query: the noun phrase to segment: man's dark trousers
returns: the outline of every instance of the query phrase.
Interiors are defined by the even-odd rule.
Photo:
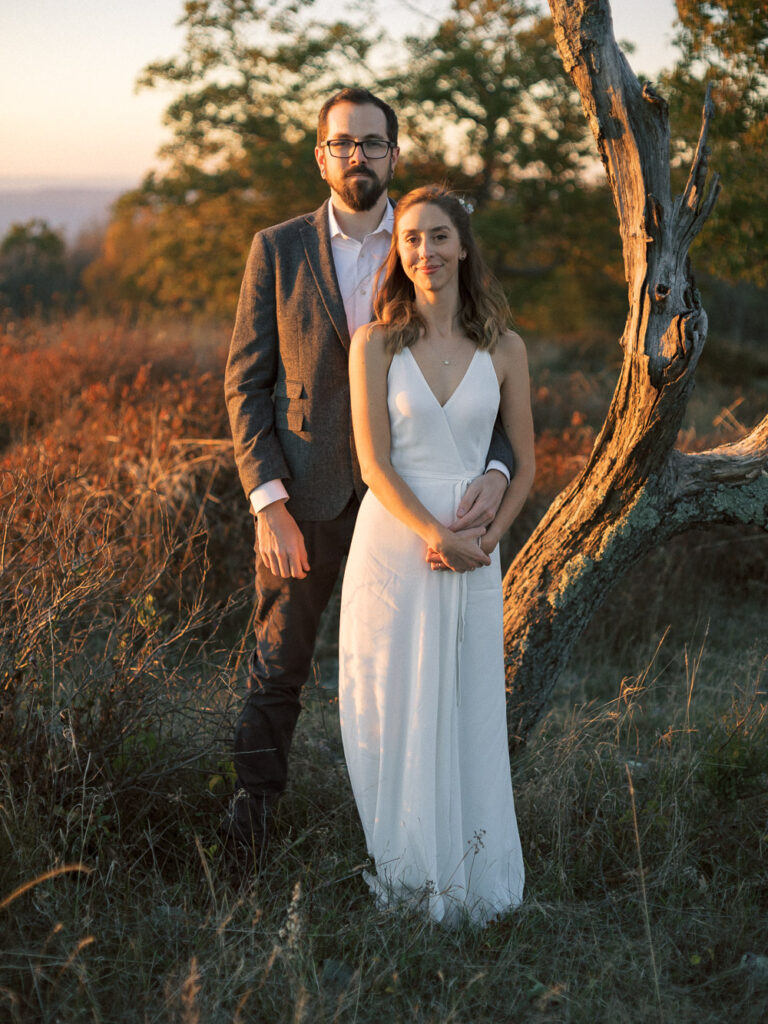
[[[341,515],[329,521],[299,521],[298,526],[304,537],[310,569],[305,579],[285,578],[274,575],[256,552],[256,586],[258,594],[254,628],[255,648],[250,660],[249,693],[236,724],[234,761],[239,783],[252,797],[264,796],[269,805],[280,796],[286,786],[288,753],[300,708],[301,688],[309,676],[320,618],[331,596],[344,558],[349,548],[359,503],[354,494]]]

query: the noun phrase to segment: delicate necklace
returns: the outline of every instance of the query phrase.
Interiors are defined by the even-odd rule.
[[[432,348],[435,353],[442,363],[443,365],[447,366],[452,365],[454,359],[446,359],[441,356],[434,347],[431,341],[428,343],[430,348]]]

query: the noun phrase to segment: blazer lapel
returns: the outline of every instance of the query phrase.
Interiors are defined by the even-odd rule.
[[[328,218],[328,199],[320,209],[307,216],[300,230],[303,244],[309,265],[329,317],[343,346],[348,350],[350,342],[345,310],[336,275],[331,246]]]

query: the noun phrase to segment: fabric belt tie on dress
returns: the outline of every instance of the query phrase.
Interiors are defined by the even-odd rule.
[[[458,581],[458,610],[455,651],[455,688],[456,706],[461,707],[461,654],[464,637],[464,633],[468,592],[467,573],[457,573]],[[471,480],[461,480],[454,485],[454,495],[455,499],[454,508],[457,508]]]
[[[461,653],[464,636],[464,631],[467,596],[467,584],[466,573],[459,574],[458,599],[459,603],[458,616],[456,635],[456,706],[461,707]]]

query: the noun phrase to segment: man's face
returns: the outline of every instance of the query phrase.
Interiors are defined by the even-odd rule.
[[[365,156],[358,145],[349,157],[337,157],[332,155],[327,146],[318,146],[315,150],[316,159],[324,178],[343,207],[358,212],[372,209],[386,189],[392,177],[399,153],[399,148],[390,149],[383,158],[373,159]],[[332,107],[328,114],[326,140],[387,140],[387,127],[384,112],[374,105],[340,102]]]

